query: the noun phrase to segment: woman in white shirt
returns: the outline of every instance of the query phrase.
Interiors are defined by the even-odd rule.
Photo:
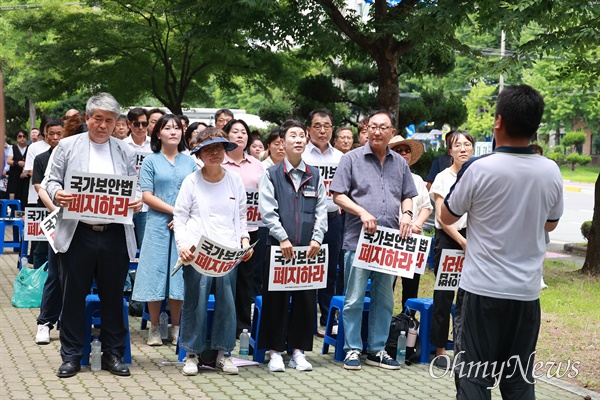
[[[418,174],[411,173],[416,187],[418,191],[418,195],[412,198],[413,203],[412,216],[412,232],[416,234],[422,234],[422,227],[429,217],[433,208],[425,182]],[[410,166],[414,165],[420,158],[424,151],[424,147],[422,143],[416,140],[410,139],[405,139],[399,135],[392,138],[388,145],[390,149],[401,155]],[[402,278],[402,309],[404,309],[404,305],[409,298],[417,298],[421,274],[414,274],[414,278]]]
[[[466,250],[466,232],[467,214],[463,215],[458,221],[451,225],[444,224],[439,218],[443,202],[451,187],[456,181],[458,173],[462,167],[474,154],[474,139],[469,133],[462,131],[457,131],[447,134],[446,145],[453,159],[451,166],[438,174],[431,187],[430,195],[434,201],[436,209],[436,233],[434,245],[434,270],[437,277],[442,250],[447,249]],[[446,291],[434,290],[433,315],[430,338],[430,342],[436,349],[436,357],[433,365],[445,371],[448,367],[448,357],[439,357],[446,354],[445,348],[447,344],[450,319],[449,315],[454,297],[454,291]]]
[[[176,201],[173,219],[176,243],[181,260],[186,264],[194,260],[192,246],[196,246],[202,235],[224,246],[235,248],[249,248],[249,237],[246,226],[246,194],[241,177],[237,174],[229,172],[222,167],[226,150],[230,151],[236,148],[236,144],[228,141],[223,131],[216,128],[206,128],[192,141],[193,149],[191,153],[201,159],[204,165],[201,169],[187,176],[183,182]],[[184,375],[196,375],[198,371],[198,360],[197,355],[206,350],[218,351],[216,368],[227,374],[237,374],[238,370],[227,354],[236,347],[236,317],[234,300],[236,269],[223,276],[214,278],[200,273],[191,266],[185,264],[183,268],[184,286],[184,299],[181,318],[180,345],[187,353],[187,358],[182,371]],[[210,289],[214,281],[215,289],[215,308],[212,323],[210,349],[207,339],[207,306]],[[251,249],[242,260],[245,261],[253,255]]]

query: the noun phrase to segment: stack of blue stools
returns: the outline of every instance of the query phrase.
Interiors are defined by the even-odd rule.
[[[421,344],[421,352],[418,362],[424,364],[430,364],[430,353],[436,350],[436,347],[430,345],[430,334],[432,322],[433,310],[433,298],[411,298],[406,301],[405,306],[407,308],[411,311],[416,311],[420,313],[419,320],[420,321],[418,338]],[[452,322],[454,331],[455,304],[453,302],[451,310]],[[454,350],[454,342],[449,340],[446,350]]]
[[[345,357],[344,344],[344,334],[343,311],[345,296],[333,296],[331,300],[325,335],[323,341],[322,354],[328,354],[329,346],[331,345],[335,347],[334,356],[334,361],[339,362],[343,362]],[[368,323],[368,319],[370,307],[370,297],[365,296],[363,310],[361,334],[363,339],[363,352],[367,351]],[[336,311],[337,309],[339,312],[338,321],[338,330],[336,336],[331,332],[335,323]]]
[[[21,246],[21,239],[23,235],[24,226],[22,218],[16,218],[15,211],[21,210],[21,205],[19,200],[0,200],[0,254],[3,254],[4,248],[9,247],[15,249],[19,249]],[[13,236],[12,240],[5,241],[5,229],[8,227],[17,227],[13,231]],[[12,208],[9,215],[8,211],[8,207]]]
[[[80,363],[81,366],[89,366],[89,358],[91,350],[91,343],[92,339],[91,335],[92,325],[101,328],[100,309],[101,306],[98,294],[89,294],[86,298],[85,312],[86,334],[86,339]],[[130,341],[128,318],[128,306],[126,300],[123,298],[123,316],[125,325],[127,330],[125,355],[124,353],[123,361],[127,364],[132,364]]]

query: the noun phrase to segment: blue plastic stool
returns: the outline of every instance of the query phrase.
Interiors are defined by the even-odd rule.
[[[207,309],[208,314],[207,317],[207,335],[209,340],[211,338],[211,334],[212,322],[215,306],[215,298],[213,294],[209,294]],[[178,337],[177,344],[175,352],[178,356],[178,361],[183,362],[186,356],[186,351],[179,346],[180,337]]]
[[[80,365],[85,366],[90,366],[89,360],[91,349],[92,336],[91,335],[92,325],[99,327],[101,326],[100,312],[100,300],[98,294],[90,294],[86,296],[85,314],[86,332],[86,339],[81,358]],[[127,330],[126,341],[126,347],[123,359],[124,363],[128,364],[132,364],[128,318],[128,306],[126,300],[123,298],[123,316],[125,325]]]
[[[412,311],[418,311],[420,314],[420,322],[418,338],[421,344],[421,353],[418,362],[424,364],[430,364],[430,353],[436,350],[436,348],[430,344],[430,334],[432,322],[433,310],[433,298],[410,298],[405,302],[405,307]],[[455,305],[453,302],[451,310],[453,330],[454,332],[454,321]],[[454,342],[449,340],[446,350],[454,350]]]
[[[0,254],[3,254],[4,248],[9,247],[15,249],[21,249],[21,239],[23,236],[24,225],[23,221],[19,218],[4,218],[0,220]],[[5,229],[10,227],[17,227],[17,232],[13,231],[13,236],[12,240],[5,241]]]
[[[249,354],[253,356],[253,360],[262,364],[265,360],[265,354],[267,349],[258,349],[258,341],[260,330],[260,324],[262,308],[262,296],[255,296],[254,309],[251,326],[250,332],[249,347]]]
[[[345,296],[333,296],[331,300],[326,329],[323,341],[322,352],[321,354],[328,354],[329,346],[331,345],[335,347],[334,356],[334,361],[339,362],[343,362],[345,357],[346,352],[344,350],[344,334],[343,311]],[[363,352],[365,352],[367,348],[368,320],[368,316],[370,308],[370,297],[365,297],[364,302],[361,333],[363,340]],[[337,335],[332,334],[332,329],[335,323],[335,310],[339,310],[338,323],[338,331]]]
[[[15,215],[15,211],[17,210],[21,211],[22,209],[21,205],[20,200],[16,200],[2,199],[4,200],[0,200],[0,218],[5,218],[14,217]],[[8,207],[11,207],[11,211],[10,216],[8,212]]]

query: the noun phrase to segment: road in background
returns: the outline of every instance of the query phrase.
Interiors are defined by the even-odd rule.
[[[550,241],[555,244],[576,243],[580,243],[585,242],[580,229],[583,222],[592,220],[594,203],[594,183],[564,182],[564,212],[556,229],[550,233]]]

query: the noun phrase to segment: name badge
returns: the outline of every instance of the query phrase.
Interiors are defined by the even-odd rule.
[[[304,190],[303,193],[304,197],[309,197],[313,198],[318,196],[317,195],[316,191],[312,190]]]

